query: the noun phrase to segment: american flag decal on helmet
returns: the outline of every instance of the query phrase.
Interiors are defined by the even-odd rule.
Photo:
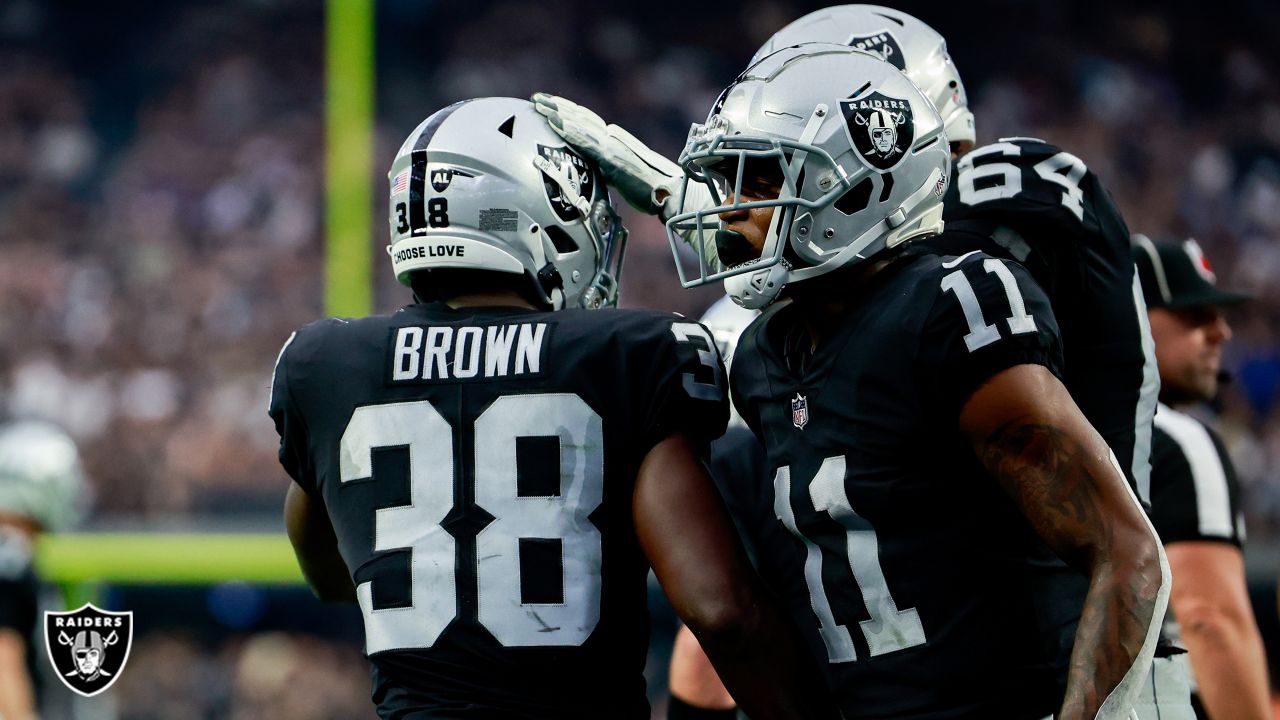
[[[410,175],[410,169],[407,168],[395,176],[391,184],[391,194],[394,195],[404,191],[407,189]]]

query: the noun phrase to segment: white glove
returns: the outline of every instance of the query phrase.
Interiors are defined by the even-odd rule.
[[[683,207],[676,207],[684,173],[678,165],[652,150],[624,129],[614,124],[606,124],[594,111],[558,96],[536,93],[531,98],[538,112],[546,117],[550,127],[568,143],[593,161],[600,169],[607,183],[616,189],[630,205],[647,214],[660,216],[664,221],[677,213],[714,206],[709,190],[699,182],[688,183]],[[713,231],[710,226],[699,244],[692,240],[693,231],[683,231],[685,240],[694,246],[701,245],[703,255],[711,266],[717,265]]]
[[[551,128],[571,145],[597,164],[609,185],[617,189],[630,205],[647,214],[658,214],[668,200],[676,193],[684,175],[679,166],[650,149],[618,125],[608,125],[592,110],[557,96],[537,93],[531,96],[537,111],[546,117]]]

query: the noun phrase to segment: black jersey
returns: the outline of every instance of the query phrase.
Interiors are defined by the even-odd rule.
[[[1221,439],[1214,431],[1196,418],[1161,404],[1156,415],[1152,455],[1152,521],[1164,544],[1182,541],[1215,541],[1243,547],[1245,534],[1241,502],[1241,489],[1233,465]]]
[[[280,461],[299,485],[325,502],[366,621],[366,649],[374,668],[374,700],[383,718],[517,717],[521,718],[648,717],[643,670],[647,650],[646,561],[634,534],[632,492],[639,463],[657,442],[676,431],[703,443],[723,432],[728,414],[721,360],[705,327],[675,315],[637,310],[538,312],[513,308],[452,309],[439,303],[411,305],[390,316],[320,322],[299,330],[280,354],[270,411],[281,434]]]
[[[37,653],[38,583],[33,566],[32,546],[30,541],[18,531],[0,528],[0,628],[15,631],[26,643],[26,655],[25,660],[28,673],[39,694],[40,686],[36,663]]]
[[[975,388],[998,372],[1019,364],[1039,364],[1061,373],[1060,336],[1046,296],[1020,265],[975,252],[959,257],[934,255],[912,248],[863,286],[845,320],[812,355],[791,358],[786,351],[801,310],[792,304],[773,308],[744,332],[734,359],[731,386],[737,408],[765,445],[773,482],[759,493],[773,498],[748,521],[762,536],[756,544],[761,571],[783,600],[826,668],[845,718],[965,718],[1040,719],[1054,712],[1062,700],[1070,645],[1045,618],[1064,612],[1078,618],[1079,605],[1056,610],[1059,583],[1077,577],[1041,542],[996,481],[981,466],[957,428],[958,413]]]
[[[1149,502],[1150,435],[1159,384],[1142,295],[1137,286],[1128,229],[1106,188],[1078,157],[1040,140],[1010,137],[968,153],[958,163],[945,199],[946,251],[957,254],[974,248],[1023,263],[1050,298],[1062,335],[1065,360],[1064,383],[1082,411],[1111,447],[1122,469],[1144,505]]]

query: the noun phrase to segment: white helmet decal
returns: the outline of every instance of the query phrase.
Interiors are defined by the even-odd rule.
[[[963,83],[948,51],[945,39],[926,23],[897,9],[869,4],[848,4],[822,8],[797,19],[777,32],[758,49],[752,60],[753,64],[778,49],[814,43],[838,43],[881,58],[907,74],[934,104],[943,118],[950,142],[972,142],[976,140],[973,117]]]
[[[877,91],[840,102],[851,144],[860,156],[870,167],[883,172],[891,170],[903,160],[914,139],[914,124],[910,103],[904,99],[892,98]]]
[[[596,185],[594,175],[584,159],[575,152],[566,147],[550,147],[539,144],[537,148],[540,155],[566,176],[568,185],[575,197],[566,198],[559,184],[544,172],[543,177],[548,200],[559,218],[566,222],[574,221],[582,216],[577,206],[579,197],[589,204],[595,199]]]
[[[855,34],[850,37],[846,44],[854,49],[878,55],[886,61],[891,63],[900,70],[905,70],[905,56],[897,40],[891,32],[884,30],[884,31],[867,34]]]

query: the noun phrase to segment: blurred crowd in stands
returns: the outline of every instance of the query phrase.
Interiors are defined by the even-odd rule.
[[[145,3],[133,9],[35,0],[0,2],[0,414],[46,417],[64,425],[81,444],[94,490],[91,523],[242,517],[257,513],[275,524],[287,480],[275,460],[276,436],[265,413],[272,364],[289,331],[323,315],[324,4],[305,0]],[[1280,537],[1280,102],[1280,58],[1271,29],[1280,26],[1280,5],[1240,0],[1205,7],[1004,0],[959,14],[954,3],[907,6],[947,36],[976,111],[980,144],[1011,134],[1043,137],[1083,158],[1111,190],[1134,232],[1197,237],[1214,264],[1221,284],[1254,292],[1259,299],[1231,316],[1236,334],[1224,362],[1235,378],[1214,411],[1246,486],[1249,531],[1254,538]],[[693,15],[581,0],[444,3],[378,0],[377,115],[369,252],[376,256],[376,309],[388,312],[411,299],[384,267],[387,164],[401,138],[426,114],[461,98],[546,91],[577,99],[674,158],[688,129],[770,33],[817,4],[797,1],[699,2]],[[367,668],[355,647],[297,635],[253,635],[214,647],[177,636],[156,636],[139,643],[115,694],[120,717],[344,718],[369,716]],[[715,290],[680,291],[660,224],[627,211],[633,233],[623,281],[624,305],[661,307],[696,315],[717,297]]]
[[[0,7],[0,404],[9,414],[44,416],[65,425],[82,444],[96,493],[93,518],[274,514],[286,480],[273,459],[276,440],[264,411],[272,361],[290,330],[323,314],[323,6],[303,0],[241,0],[217,4],[178,2],[134,12],[18,0]],[[1236,378],[1221,401],[1221,425],[1248,489],[1250,529],[1258,536],[1280,530],[1280,287],[1280,149],[1280,56],[1263,28],[1276,26],[1280,8],[1237,0],[1229,11],[1127,7],[1125,3],[1005,1],[960,16],[948,6],[910,8],[947,36],[976,110],[980,143],[1008,135],[1042,136],[1080,156],[1105,180],[1136,233],[1195,236],[1206,249],[1223,284],[1256,292],[1259,300],[1236,314],[1227,363]],[[387,311],[409,300],[384,267],[385,166],[402,136],[432,110],[465,97],[553,91],[592,107],[673,157],[688,128],[772,30],[814,6],[803,2],[712,3],[680,18],[575,0],[448,3],[378,2],[377,122],[369,251],[375,255],[377,309]],[[632,213],[633,238],[623,285],[624,303],[699,313],[717,293],[679,291],[659,223]]]

